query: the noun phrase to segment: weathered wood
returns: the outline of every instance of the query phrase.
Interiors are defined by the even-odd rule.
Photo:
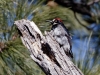
[[[46,75],[83,75],[83,73],[75,66],[71,60],[65,53],[63,49],[64,48],[60,48],[59,44],[56,42],[52,35],[52,31],[48,32],[45,32],[45,36],[43,36],[41,32],[35,24],[35,23],[28,20],[23,19],[21,20],[15,21],[15,25],[17,26],[19,33],[21,36],[22,41],[25,46],[27,47],[30,52],[30,55],[33,60],[42,68]]]

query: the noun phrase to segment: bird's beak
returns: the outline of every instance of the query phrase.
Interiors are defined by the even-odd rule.
[[[46,20],[46,22],[50,22],[52,25],[52,20]]]

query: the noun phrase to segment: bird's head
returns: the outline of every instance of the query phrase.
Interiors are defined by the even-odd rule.
[[[55,25],[63,23],[61,19],[60,18],[56,18],[52,20],[46,20],[49,22],[53,25]]]

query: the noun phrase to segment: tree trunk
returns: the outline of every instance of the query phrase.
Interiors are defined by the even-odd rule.
[[[40,66],[45,73],[47,75],[83,75],[83,73],[75,66],[71,60],[65,53],[62,47],[60,47],[58,43],[55,40],[52,35],[52,31],[48,32],[45,32],[45,36],[43,36],[41,32],[35,24],[35,23],[28,20],[23,19],[21,20],[15,21],[15,25],[17,26],[19,33],[21,36],[22,41],[25,46],[27,47],[30,52],[30,55],[33,60]]]

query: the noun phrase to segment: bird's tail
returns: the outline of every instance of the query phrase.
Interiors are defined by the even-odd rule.
[[[65,52],[68,57],[73,58],[73,55],[72,50],[70,50],[66,52],[65,50]]]
[[[72,58],[73,58],[73,54],[71,49],[69,52],[69,56]]]

